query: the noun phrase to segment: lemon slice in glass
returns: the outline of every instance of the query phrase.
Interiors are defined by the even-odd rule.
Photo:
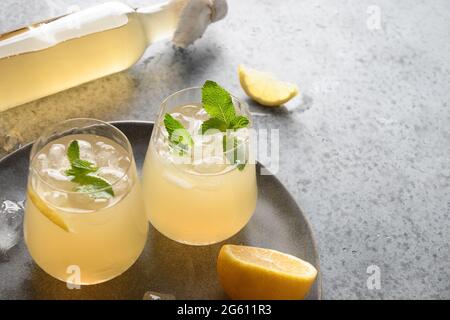
[[[220,281],[225,291],[230,298],[241,300],[272,300],[283,299],[294,300],[303,299],[309,291],[317,275],[317,270],[311,264],[296,257],[273,250],[253,247],[232,245],[224,245],[219,254],[217,265],[217,269]]]
[[[297,95],[299,91],[297,86],[291,83],[278,80],[270,73],[263,72],[248,68],[242,65],[240,65],[238,69],[239,80],[243,89],[250,98],[262,105],[272,107],[276,107],[284,104]]]
[[[31,188],[28,188],[28,197],[37,209],[46,217],[52,222],[56,225],[62,229],[67,232],[71,232],[68,226],[62,217],[54,210],[47,205]]]

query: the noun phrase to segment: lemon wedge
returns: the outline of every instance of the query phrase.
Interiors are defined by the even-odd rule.
[[[247,68],[241,64],[238,68],[238,73],[240,82],[243,89],[250,98],[262,105],[272,107],[276,107],[284,104],[297,95],[299,91],[297,86],[294,84],[278,80],[271,74]]]
[[[65,222],[63,218],[54,210],[47,205],[31,188],[28,188],[28,197],[37,209],[46,217],[52,222],[56,225],[62,229],[67,232],[71,232],[68,226]]]
[[[317,270],[311,264],[296,257],[273,250],[253,247],[232,245],[224,245],[220,251],[217,264],[217,269],[220,281],[225,291],[230,298],[240,300],[276,300],[281,299],[294,300],[303,299],[309,291],[317,275]]]

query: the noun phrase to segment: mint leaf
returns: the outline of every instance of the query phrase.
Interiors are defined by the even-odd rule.
[[[240,172],[244,169],[248,161],[248,156],[247,151],[243,143],[239,143],[238,138],[225,135],[223,138],[223,149],[225,153],[226,157],[227,157],[231,164],[236,165]]]
[[[99,169],[90,162],[85,160],[77,159],[76,160],[72,162],[72,167],[64,172],[68,176],[76,176],[95,172]]]
[[[110,196],[114,196],[114,192],[111,185],[105,180],[99,177],[90,175],[76,175],[72,180],[72,181],[81,185],[76,188],[77,192],[94,193],[99,193],[104,192],[110,195]]]
[[[166,113],[164,119],[164,123],[167,131],[169,135],[169,140],[172,145],[179,146],[182,150],[187,150],[189,146],[193,146],[194,142],[190,134],[179,121],[172,117],[170,114]]]
[[[78,192],[88,193],[94,197],[104,197],[115,196],[111,185],[105,180],[99,177],[88,175],[99,170],[94,164],[89,161],[80,159],[80,152],[78,140],[73,140],[70,144],[67,150],[67,155],[72,167],[64,172],[65,174],[72,177],[71,181],[80,185],[74,189]]]
[[[228,126],[235,117],[236,116],[234,107],[231,96],[226,90],[213,81],[207,80],[202,89],[202,100],[203,106],[207,113],[213,118],[217,118],[225,122]]]
[[[71,142],[68,148],[67,153],[68,158],[71,164],[76,160],[80,159],[80,154],[79,145],[77,140],[75,140]]]
[[[204,134],[209,130],[215,129],[221,131],[221,132],[225,132],[227,129],[227,125],[225,122],[218,118],[210,118],[202,123],[201,129],[201,133]]]
[[[98,170],[98,168],[94,166],[94,164],[86,160],[82,160],[80,159],[80,155],[79,144],[77,140],[73,140],[70,144],[67,151],[67,155],[69,160],[71,164],[72,169],[76,168],[79,174],[80,173],[85,172],[85,173],[94,172]],[[69,171],[73,173],[70,169],[66,171]]]
[[[230,125],[230,129],[234,129],[235,130],[247,127],[249,123],[249,119],[247,117],[243,116],[237,116],[231,121]]]
[[[94,164],[88,161],[79,159],[76,159],[76,160],[72,162],[72,167],[75,168],[86,171],[86,173],[93,172],[97,171],[98,169]]]
[[[91,185],[81,185],[83,186],[78,186],[76,189],[77,192],[84,193],[88,193],[89,195],[90,196],[97,199],[100,198],[107,198],[111,197],[111,194],[107,192],[103,191],[96,191],[99,190],[95,187]]]
[[[86,174],[84,170],[79,169],[75,168],[71,168],[65,171],[66,176],[70,176],[74,177],[79,175]]]
[[[245,148],[243,142],[239,143],[237,138],[235,136],[234,141],[234,164],[236,164],[239,171],[242,171],[245,167],[247,163],[248,159],[247,158],[248,156],[246,148]]]
[[[250,122],[246,116],[236,115],[235,108],[230,94],[215,82],[208,80],[205,83],[202,89],[202,99],[203,107],[210,116],[211,118],[203,122],[201,128],[202,134],[205,134],[208,130],[215,129],[225,133],[228,130],[236,130],[247,127]],[[237,165],[238,169],[242,171],[245,168],[247,161],[243,162],[239,159],[238,154],[242,154],[246,150],[242,150],[242,146],[235,137],[229,142],[233,145],[228,147],[227,143],[230,138],[227,133],[223,138],[223,150],[226,154],[232,164]]]

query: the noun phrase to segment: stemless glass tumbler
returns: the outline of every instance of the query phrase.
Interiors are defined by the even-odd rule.
[[[125,271],[137,260],[143,249],[147,238],[148,224],[131,146],[125,135],[112,125],[94,119],[73,119],[61,123],[45,131],[41,137],[35,142],[31,151],[24,228],[25,241],[32,258],[42,269],[55,278],[71,283],[84,285],[100,283],[116,277]]]
[[[243,115],[250,119],[250,127],[235,132],[206,135],[199,134],[201,123],[207,119],[208,115],[202,105],[202,88],[189,88],[173,94],[162,103],[160,113],[154,127],[145,162],[143,179],[144,199],[150,221],[156,229],[169,238],[182,243],[193,245],[204,245],[216,243],[233,236],[247,224],[255,209],[257,196],[256,169],[250,146],[251,138],[251,117],[247,105],[232,96],[232,101],[237,115]],[[189,151],[171,147],[164,120],[167,113],[184,125],[193,138],[193,146]],[[230,160],[230,156],[239,153],[245,156],[244,161],[238,162]],[[225,148],[224,135],[229,135],[227,140],[238,142],[231,148]],[[219,153],[204,152],[207,149],[220,149]]]

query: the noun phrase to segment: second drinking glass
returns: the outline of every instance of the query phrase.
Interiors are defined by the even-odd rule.
[[[47,273],[60,280],[79,285],[96,284],[112,279],[127,270],[136,260],[143,250],[147,237],[148,225],[131,145],[124,134],[112,125],[94,119],[74,119],[66,121],[46,130],[42,136],[34,143],[31,154],[24,228],[25,241],[29,251],[35,262]]]
[[[206,135],[200,134],[202,123],[208,119],[208,115],[202,105],[202,88],[189,88],[173,94],[162,103],[160,114],[154,128],[145,161],[143,177],[144,197],[150,221],[157,230],[171,239],[185,244],[202,245],[217,243],[234,235],[246,225],[255,210],[257,196],[256,173],[255,165],[250,148],[251,138],[251,121],[248,106],[231,96],[236,115],[246,116],[250,121],[249,127],[243,129]],[[184,126],[192,137],[192,147],[188,150],[171,147],[168,132],[165,127],[166,113]],[[232,141],[230,148],[226,141]]]

